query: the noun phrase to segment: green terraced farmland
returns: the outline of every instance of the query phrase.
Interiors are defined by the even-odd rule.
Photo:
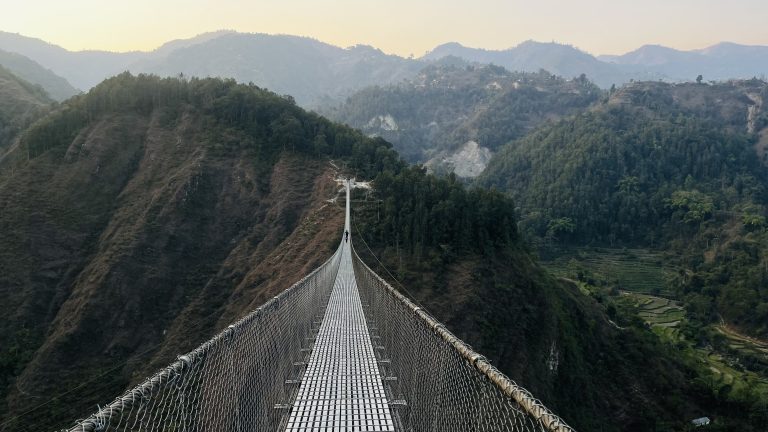
[[[574,248],[559,250],[555,257],[541,261],[542,265],[557,276],[575,279],[574,264],[590,272],[597,278],[618,284],[620,289],[639,293],[659,295],[665,297],[672,297],[674,293],[667,287],[667,276],[673,273],[674,269],[666,263],[664,256],[659,252],[643,249]]]
[[[646,322],[655,327],[676,328],[684,317],[684,308],[676,301],[633,292],[623,291],[621,296],[632,302],[638,309],[638,315]]]

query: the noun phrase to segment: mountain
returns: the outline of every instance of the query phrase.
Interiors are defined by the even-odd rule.
[[[355,198],[354,231],[363,244],[355,246],[366,261],[466,341],[579,430],[626,431],[685,430],[689,419],[701,412],[717,417],[716,424],[724,429],[760,430],[768,420],[761,410],[766,400],[754,390],[744,390],[745,379],[733,379],[731,390],[712,385],[713,372],[695,355],[660,339],[632,309],[607,307],[610,301],[586,294],[576,281],[556,280],[532,261],[517,230],[512,201],[491,190],[465,189],[455,177],[439,178],[425,174],[421,167],[413,167],[396,173],[385,171],[375,178],[373,191],[360,194]]]
[[[692,81],[699,75],[708,80],[748,79],[754,77],[764,77],[768,72],[768,46],[750,46],[724,42],[702,49],[686,51],[677,50],[657,45],[646,45],[634,51],[622,55],[600,56],[599,59],[616,65],[629,73],[641,70],[656,74],[667,79],[681,81]]]
[[[36,62],[64,78],[75,87],[86,91],[106,78],[124,71],[128,65],[146,54],[138,52],[119,53],[93,50],[73,52],[39,39],[27,37],[22,35],[0,31],[0,49],[11,52],[20,54]]]
[[[648,67],[652,67],[662,65],[676,61],[695,61],[699,56],[697,53],[678,50],[659,45],[645,45],[635,50],[623,55],[606,55],[598,56],[598,59],[612,63],[624,65],[635,65]]]
[[[684,52],[658,46],[646,46],[621,56],[601,56],[597,58],[570,45],[527,41],[507,50],[488,50],[465,47],[455,42],[440,45],[417,60],[388,55],[373,47],[360,45],[344,49],[305,37],[222,31],[204,33],[191,38],[171,41],[152,51],[142,52],[70,51],[41,40],[7,32],[0,32],[0,50],[22,55],[63,77],[76,88],[87,90],[106,78],[125,71],[136,73],[153,73],[162,76],[187,76],[233,78],[241,82],[251,82],[279,93],[293,96],[301,105],[316,108],[338,101],[367,86],[395,84],[405,79],[412,79],[428,62],[438,66],[459,65],[463,62],[498,65],[512,71],[537,73],[541,68],[566,80],[584,75],[591,81],[604,88],[637,80],[651,80],[692,81],[701,73],[706,80],[723,80],[764,75],[768,69],[766,47],[722,43],[706,49]],[[59,101],[73,91],[50,77],[35,78],[31,75],[26,79],[39,84],[51,83],[50,94]],[[23,76],[22,70],[13,69]]]
[[[522,229],[532,237],[578,245],[602,245],[664,248],[678,256],[679,277],[670,282],[680,298],[685,300],[695,319],[707,324],[725,322],[757,337],[768,337],[768,294],[763,283],[766,277],[759,264],[767,254],[764,224],[768,202],[768,176],[765,153],[768,134],[768,110],[764,104],[768,93],[768,84],[757,79],[712,85],[694,84],[635,83],[615,92],[605,103],[575,117],[545,127],[521,139],[509,143],[496,154],[477,182],[508,191],[520,207]]]
[[[241,82],[251,82],[281,94],[291,95],[302,105],[315,106],[324,98],[340,98],[354,90],[370,85],[396,82],[415,74],[422,66],[419,62],[387,54],[368,46],[359,45],[344,49],[309,38],[283,35],[249,34],[236,33],[223,35],[190,47],[176,49],[163,58],[139,60],[129,66],[131,71],[152,73],[164,76],[174,76],[181,74],[188,76],[233,78]]]
[[[18,54],[0,50],[0,65],[26,81],[38,85],[43,88],[50,97],[57,101],[61,101],[79,93],[79,91],[70,85],[67,80],[57,75],[50,70],[46,69],[36,62]]]
[[[543,123],[574,114],[590,105],[600,97],[601,91],[586,79],[565,80],[545,72],[534,73],[512,72],[498,66],[453,64],[449,62],[445,65],[431,65],[422,70],[417,77],[390,86],[366,88],[353,94],[341,105],[319,111],[333,119],[355,127],[370,135],[380,136],[393,143],[397,151],[412,162],[427,163],[433,170],[455,172],[464,177],[474,177],[484,168],[490,154],[509,141],[523,136]]]
[[[600,61],[593,56],[572,46],[555,43],[546,43],[531,41],[526,41],[512,48],[504,50],[489,50],[465,47],[455,42],[441,45],[426,54],[422,59],[430,61],[438,60],[447,56],[453,56],[473,62],[498,65],[511,71],[530,72],[537,72],[542,69],[567,79],[573,78],[585,74],[587,78],[604,88],[608,88],[613,84],[617,85],[639,77],[629,75],[616,66]]]
[[[251,82],[279,93],[290,95],[303,105],[315,105],[325,98],[339,98],[354,90],[370,85],[392,83],[413,75],[423,66],[420,62],[386,54],[374,48],[360,45],[344,49],[308,38],[282,35],[248,34],[223,31],[202,34],[190,39],[171,41],[150,52],[117,53],[101,51],[84,51],[72,52],[40,40],[0,31],[0,49],[24,55],[59,74],[79,88],[87,90],[106,78],[125,71],[156,74],[162,76],[214,77],[233,78],[241,82]]]
[[[32,84],[18,77],[0,65],[0,164],[5,154],[18,135],[22,131],[45,112],[47,107],[52,101],[41,87]]]
[[[746,417],[743,401],[724,402],[698,379],[698,367],[663,345],[638,320],[619,314],[613,323],[598,304],[571,283],[556,280],[539,268],[527,253],[517,230],[512,201],[498,192],[466,188],[453,177],[439,178],[402,162],[385,141],[363,135],[298,108],[288,99],[252,86],[216,79],[171,79],[123,74],[67,101],[26,130],[11,156],[0,165],[0,284],[0,314],[0,374],[2,429],[58,429],[104,402],[287,287],[328,256],[338,240],[343,216],[334,177],[347,174],[374,180],[372,193],[356,197],[355,228],[361,237],[360,251],[368,263],[391,267],[437,317],[581,430],[651,430],[662,427],[682,429],[687,419],[703,411],[733,421]],[[328,158],[350,167],[339,173]]]
[[[191,38],[173,40],[165,43],[158,48],[147,54],[156,57],[164,57],[178,49],[184,48],[188,48],[192,46],[212,40],[225,35],[230,35],[236,33],[235,31],[227,30],[220,30],[218,31],[202,33]]]
[[[376,151],[381,143],[307,113],[276,94],[222,80],[163,80],[153,77],[136,78],[123,74],[61,104],[56,110],[24,132],[19,145],[0,166],[0,299],[0,309],[6,318],[0,324],[0,417],[7,419],[108,370],[113,372],[82,392],[54,400],[23,426],[53,429],[63,421],[76,419],[139,379],[210,337],[213,333],[299,279],[333,253],[344,212],[326,202],[337,194],[333,168],[314,151],[366,160],[363,153]],[[2,430],[12,430],[19,424],[0,422]],[[385,148],[377,153],[384,163]]]

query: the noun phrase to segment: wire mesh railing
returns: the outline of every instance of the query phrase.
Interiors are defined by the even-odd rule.
[[[285,430],[311,350],[315,326],[323,318],[341,263],[349,228],[349,185],[347,181],[347,210],[344,237],[336,253],[320,267],[286,290],[194,350],[70,428],[69,432],[133,431],[138,432],[278,431]],[[354,282],[364,311],[366,327],[373,347],[377,374],[385,383],[387,410],[392,409],[391,421],[368,429],[361,416],[371,416],[370,409],[353,406],[345,399],[360,398],[347,375],[330,374],[329,379],[338,381],[325,385],[324,389],[337,389],[335,399],[301,401],[303,406],[316,404],[348,404],[350,419],[324,419],[319,423],[292,429],[316,432],[361,432],[369,430],[394,430],[403,432],[524,431],[574,432],[571,428],[524,389],[504,375],[427,313],[384,281],[353,253],[352,258],[353,277],[345,270],[345,283]],[[368,374],[342,357],[354,374]],[[350,255],[347,249],[344,266],[349,266]]]
[[[572,428],[550,411],[527,391],[508,378],[426,312],[392,287],[365,264],[357,255],[353,253],[353,262],[358,286],[373,339],[377,344],[383,374],[394,378],[387,381],[390,400],[394,403],[401,430],[411,432],[492,431],[536,431],[573,432]]]
[[[309,352],[307,342],[311,337],[314,322],[323,316],[340,262],[340,248],[329,260],[298,282],[197,348],[116,399],[70,429],[70,432],[149,431],[277,431],[285,415],[280,408],[291,402],[295,388],[289,381],[300,373],[298,369]]]

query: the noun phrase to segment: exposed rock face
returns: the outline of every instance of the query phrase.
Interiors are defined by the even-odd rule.
[[[455,173],[458,177],[471,178],[479,176],[486,167],[493,154],[488,148],[483,147],[474,141],[468,141],[454,153],[448,155],[435,157],[431,159],[426,163],[427,167],[433,171],[440,172],[444,171]]]
[[[384,131],[395,131],[399,130],[399,126],[391,114],[384,115],[379,115],[374,117],[367,123],[365,127],[371,129],[380,129]]]
[[[762,109],[763,104],[763,100],[761,94],[750,93],[746,93],[746,96],[754,103],[747,106],[747,133],[755,133],[757,130],[757,120],[760,113]]]

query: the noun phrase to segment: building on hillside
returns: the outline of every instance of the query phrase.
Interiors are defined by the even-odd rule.
[[[706,426],[710,424],[710,420],[709,418],[705,416],[705,417],[698,418],[691,421],[692,424],[696,427]]]

